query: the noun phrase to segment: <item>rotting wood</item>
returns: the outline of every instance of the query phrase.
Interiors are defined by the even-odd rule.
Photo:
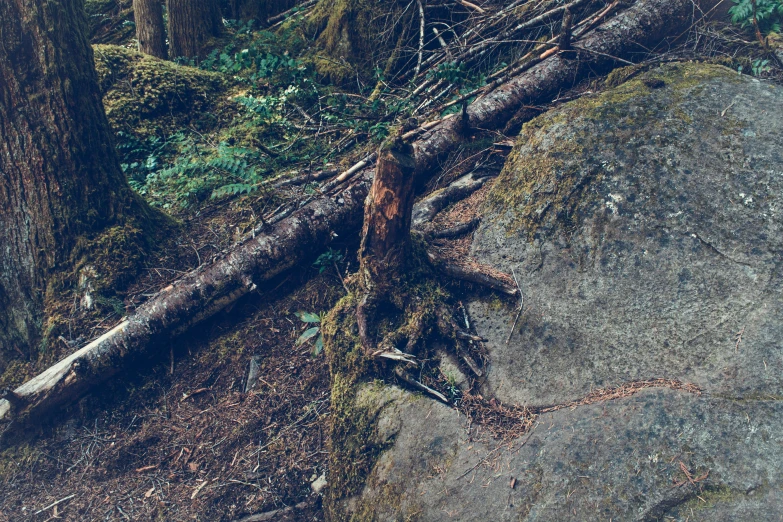
[[[161,292],[100,337],[17,388],[14,393],[25,402],[19,417],[32,419],[56,406],[77,398],[91,386],[105,380],[119,371],[124,361],[141,355],[176,331],[194,323],[194,317],[206,318],[205,310],[216,313],[215,302],[227,305],[249,292],[253,284],[260,285],[322,250],[334,236],[356,232],[361,222],[364,199],[368,194],[373,173],[370,168],[357,173],[339,194],[317,198],[279,222],[236,246],[221,259],[190,272],[166,291]],[[693,4],[686,0],[641,0],[580,41],[580,47],[594,51],[576,60],[553,56],[487,94],[469,106],[467,112],[471,128],[491,129],[501,127],[521,106],[550,101],[562,89],[592,73],[607,71],[616,62],[607,55],[625,59],[657,48],[668,35],[677,36],[691,27]],[[422,179],[436,167],[439,161],[465,139],[458,129],[459,118],[449,118],[422,136],[413,144],[417,175]],[[0,399],[0,420],[7,420],[10,408],[8,401]],[[718,0],[706,0],[701,9],[707,11]]]
[[[365,208],[360,251],[359,283],[362,296],[356,308],[356,315],[360,338],[365,350],[369,351],[368,324],[375,308],[382,302],[386,300],[403,273],[410,254],[411,246],[410,231],[414,200],[414,181],[416,166],[411,145],[405,142],[399,136],[388,141],[380,151],[373,183]]]

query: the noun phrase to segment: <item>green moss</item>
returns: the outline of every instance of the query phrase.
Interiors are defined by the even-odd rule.
[[[700,64],[670,64],[641,74],[638,67],[629,67],[618,70],[607,79],[607,84],[616,86],[596,95],[583,97],[532,120],[523,126],[516,146],[488,197],[486,205],[501,216],[510,210],[512,215],[506,230],[521,230],[532,239],[545,221],[551,218],[566,232],[577,225],[581,208],[593,202],[582,196],[588,186],[614,171],[615,166],[599,162],[602,137],[608,133],[631,139],[668,129],[673,125],[691,125],[693,121],[686,103],[710,81],[740,81],[735,73],[721,66]],[[732,127],[732,122],[727,118],[723,127]]]
[[[639,65],[633,65],[624,67],[613,70],[606,78],[604,84],[605,88],[615,88],[626,82],[643,70],[644,70],[644,67]]]
[[[36,462],[44,458],[44,455],[37,449],[27,443],[22,443],[10,446],[0,454],[0,477],[5,477],[9,478],[15,474],[19,468],[19,463],[23,462],[26,467],[32,468],[34,462]]]
[[[392,444],[393,440],[380,441],[377,432],[377,422],[380,414],[390,402],[388,387],[381,383],[365,384],[382,374],[383,369],[375,358],[366,354],[358,336],[358,327],[355,314],[357,299],[353,293],[344,297],[327,315],[322,324],[325,341],[325,349],[331,373],[330,485],[324,507],[334,520],[342,520],[346,511],[352,511],[351,520],[372,520],[374,505],[360,505],[354,510],[347,510],[345,504],[362,492],[380,454]],[[419,242],[414,240],[412,261],[405,275],[390,297],[391,303],[399,312],[380,318],[378,337],[388,336],[392,339],[401,339],[418,334],[422,340],[430,335],[437,319],[437,310],[449,297],[447,292],[441,288],[424,257]],[[389,501],[394,501],[394,491],[386,491]]]
[[[31,363],[25,360],[15,359],[9,362],[0,378],[0,389],[7,388],[14,389],[35,375],[34,369],[31,364]]]
[[[133,131],[142,136],[154,134],[158,127],[168,131],[191,124],[201,127],[214,125],[214,108],[233,103],[227,91],[229,86],[222,75],[162,60],[118,46],[110,45],[95,45],[95,61],[107,116],[114,129]],[[194,113],[198,119],[193,120]]]
[[[726,505],[747,497],[745,491],[733,489],[724,484],[716,486],[704,488],[682,505],[680,512],[688,514],[695,514],[703,511],[707,509],[720,509],[721,505]],[[761,488],[754,490],[754,494],[760,496],[764,491],[768,489],[768,485]]]

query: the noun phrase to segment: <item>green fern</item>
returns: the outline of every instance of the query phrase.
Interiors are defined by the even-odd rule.
[[[772,32],[780,32],[783,21],[783,0],[755,0],[756,7],[755,13],[759,28],[763,35]],[[748,28],[753,26],[753,21],[754,11],[753,0],[733,0],[734,4],[728,11],[731,16],[732,22],[739,25],[743,28]]]

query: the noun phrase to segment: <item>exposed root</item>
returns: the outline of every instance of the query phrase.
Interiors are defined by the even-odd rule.
[[[450,404],[450,401],[442,394],[436,390],[433,389],[412,378],[406,370],[400,366],[395,367],[395,375],[402,380],[415,388],[432,396],[446,404]]]
[[[464,223],[448,228],[434,232],[429,236],[435,239],[442,239],[453,238],[464,235],[471,232],[477,228],[481,221],[481,218],[476,217]]]
[[[510,296],[514,296],[518,294],[518,290],[513,284],[508,275],[497,271],[485,265],[479,265],[469,268],[459,264],[448,262],[441,258],[435,254],[430,252],[428,254],[432,263],[442,272],[450,277],[481,285],[491,289],[499,291]]]
[[[457,407],[472,423],[480,426],[495,439],[501,440],[506,442],[518,438],[528,432],[541,414],[549,413],[564,409],[574,409],[581,406],[630,397],[645,389],[652,388],[665,388],[682,391],[697,395],[701,395],[701,389],[694,384],[668,379],[652,379],[648,380],[627,382],[616,387],[595,389],[583,398],[561,404],[543,407],[530,407],[517,405],[507,406],[493,398],[488,400],[481,395],[464,392]]]
[[[474,179],[471,177],[465,177],[445,188],[434,193],[418,202],[414,210],[412,225],[414,229],[424,229],[432,220],[436,214],[452,203],[466,198],[481,188],[488,178],[484,177]]]

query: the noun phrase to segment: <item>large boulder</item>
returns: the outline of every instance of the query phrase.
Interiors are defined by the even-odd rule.
[[[442,404],[393,388],[366,387],[359,400],[378,403],[376,443],[384,447],[361,494],[339,507],[348,515],[379,520],[779,520],[783,509],[783,310],[781,262],[783,190],[783,87],[745,77],[717,65],[669,64],[640,75],[614,89],[567,104],[528,123],[487,200],[483,222],[473,239],[473,254],[481,261],[518,276],[525,306],[510,341],[506,342],[517,311],[495,300],[475,301],[468,306],[478,333],[488,339],[489,366],[485,391],[500,401],[541,409],[532,429],[501,442],[469,428],[465,418]]]

